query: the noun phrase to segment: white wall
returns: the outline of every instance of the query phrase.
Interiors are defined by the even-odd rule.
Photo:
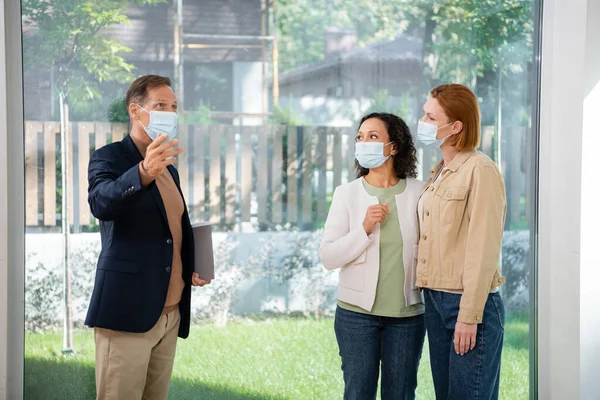
[[[600,231],[600,191],[598,175],[598,152],[600,148],[600,120],[598,116],[600,112],[600,0],[588,0],[583,97],[583,140],[582,147],[581,238],[581,304],[580,309],[581,399],[591,399],[600,397],[600,381],[599,377],[600,365],[600,297],[599,293],[600,273],[600,253],[599,249]]]
[[[8,329],[7,331],[8,309],[8,242],[7,244],[9,228],[7,223],[8,215],[8,196],[2,195],[0,198],[0,399],[5,399],[7,396],[7,372],[8,368],[7,341]],[[4,193],[8,193],[8,172],[7,163],[8,151],[7,147],[8,139],[8,130],[4,122],[0,126],[0,192]],[[6,77],[5,64],[6,56],[4,42],[4,3],[0,9],[0,102],[6,101]],[[0,121],[6,121],[6,109],[0,106]]]
[[[600,348],[597,341],[600,336],[600,299],[597,288],[600,281],[598,247],[600,212],[598,208],[598,147],[600,143],[597,116],[600,109],[600,91],[599,82],[600,5],[597,0],[545,0],[543,18],[539,179],[539,206],[538,297],[539,311],[538,328],[538,399],[594,399],[600,390],[600,381],[597,377],[600,369]]]
[[[262,62],[235,62],[233,65],[233,80],[232,84],[233,90],[233,111],[237,113],[262,113]],[[241,118],[237,120],[239,125],[260,125],[263,119],[259,118]]]
[[[20,2],[0,0],[0,382],[0,400],[22,399],[23,364],[24,288],[24,170],[22,84]]]

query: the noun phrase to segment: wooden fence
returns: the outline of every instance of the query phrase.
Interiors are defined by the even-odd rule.
[[[241,227],[249,223],[264,229],[288,223],[303,229],[313,229],[324,224],[333,188],[354,177],[353,139],[356,131],[352,128],[312,127],[207,125],[207,126],[180,126],[179,139],[185,151],[177,158],[182,187],[193,221],[210,220],[218,229],[227,230]],[[61,186],[60,155],[60,124],[55,121],[42,122],[28,121],[25,127],[26,179],[26,224],[29,229],[54,230],[60,228]],[[87,169],[90,156],[94,150],[109,143],[121,140],[127,133],[127,125],[95,122],[72,122],[70,132],[71,150],[68,155],[70,164],[68,212],[74,232],[95,229],[97,222],[91,214],[87,201]],[[507,158],[510,162],[503,166],[509,194],[509,220],[523,218],[520,214],[522,160],[521,143],[513,140],[508,148],[513,153]],[[429,150],[422,153],[422,169],[426,175],[436,156]],[[486,152],[492,152],[488,145],[494,127],[484,127],[481,144]]]
[[[178,158],[178,167],[182,187],[193,221],[209,220],[222,229],[230,229],[246,222],[269,226],[288,223],[310,230],[324,221],[333,188],[353,177],[353,129],[342,128],[309,127],[208,125],[180,127],[179,138],[184,151]],[[45,122],[27,121],[25,128],[26,175],[26,226],[31,227],[60,227],[61,188],[60,161],[60,124],[54,121]],[[75,231],[89,229],[98,223],[91,214],[87,201],[87,167],[91,153],[96,149],[111,142],[121,140],[127,133],[127,125],[95,122],[72,122],[70,132],[71,150],[69,154],[70,174],[68,178],[69,192],[69,218]]]

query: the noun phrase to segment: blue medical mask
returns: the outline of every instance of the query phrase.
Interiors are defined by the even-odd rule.
[[[434,144],[436,144],[439,148],[446,139],[454,134],[449,135],[442,139],[437,139],[437,134],[439,129],[443,128],[452,124],[453,123],[449,123],[441,127],[434,124],[424,122],[419,119],[418,124],[417,135],[420,142],[427,146]]]
[[[157,138],[159,134],[168,134],[167,142],[173,139],[177,136],[177,113],[173,112],[157,111],[149,111],[140,105],[137,105],[143,110],[150,114],[150,120],[148,126],[143,125],[139,119],[138,121],[148,135],[153,141]]]
[[[385,144],[381,142],[359,142],[355,144],[355,157],[361,167],[368,169],[376,168],[382,165],[389,157],[383,156],[383,148],[388,145],[392,143],[392,142]]]

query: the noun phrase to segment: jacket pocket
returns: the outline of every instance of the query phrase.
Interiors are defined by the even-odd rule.
[[[345,265],[340,269],[339,278],[339,285],[344,287],[350,289],[357,291],[362,291],[364,288],[366,272],[366,268],[364,263],[366,259],[366,250],[356,259],[350,263]]]
[[[366,259],[366,255],[367,251],[366,250],[354,260],[350,263],[348,264],[357,264],[364,263]]]
[[[98,269],[101,270],[112,271],[133,274],[137,274],[140,269],[140,263],[112,258],[105,258],[103,257],[99,259],[98,265]]]
[[[505,320],[505,312],[504,303],[501,295],[497,292],[489,295],[489,299],[490,299],[493,305],[494,310],[497,314],[499,323],[501,328],[504,330]]]
[[[461,218],[465,210],[467,197],[468,193],[468,189],[464,187],[440,187],[436,194],[438,198],[440,214],[440,221],[443,223],[452,223]]]

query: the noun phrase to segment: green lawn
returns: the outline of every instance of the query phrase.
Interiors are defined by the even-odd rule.
[[[179,341],[176,362],[169,399],[235,400],[282,399],[288,400],[341,399],[343,384],[332,319],[273,319],[264,321],[231,322],[228,326],[200,325],[193,327],[189,339]],[[74,338],[77,356],[64,358],[61,354],[62,338],[60,333],[26,334],[25,367],[25,400],[47,400],[94,399],[94,357],[92,330],[75,331]],[[516,320],[506,325],[506,342],[502,367],[501,398],[513,400],[528,399],[528,326],[526,322]],[[418,399],[434,399],[427,347],[423,354],[419,377]]]

